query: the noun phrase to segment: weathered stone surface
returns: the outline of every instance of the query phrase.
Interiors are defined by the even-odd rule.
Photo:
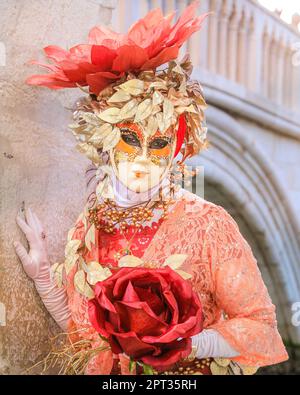
[[[49,346],[49,337],[57,333],[57,327],[46,311],[35,290],[33,284],[26,276],[14,251],[13,240],[25,241],[15,222],[16,213],[23,205],[32,207],[37,213],[44,225],[48,236],[49,253],[52,262],[62,259],[67,230],[71,227],[83,207],[85,190],[84,172],[87,162],[74,148],[75,141],[67,128],[71,116],[66,107],[71,107],[78,94],[78,90],[67,92],[30,87],[25,84],[26,77],[42,70],[36,67],[24,65],[28,60],[42,58],[41,49],[50,44],[68,47],[85,41],[90,28],[97,24],[109,24],[112,10],[105,7],[105,0],[100,5],[92,1],[74,1],[62,0],[42,1],[32,0],[0,2],[1,48],[5,48],[6,64],[0,68],[1,126],[0,145],[1,191],[0,202],[0,302],[6,306],[6,326],[0,326],[0,373],[21,373],[44,355]]]

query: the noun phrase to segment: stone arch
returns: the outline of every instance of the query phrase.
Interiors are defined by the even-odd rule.
[[[251,245],[273,300],[277,307],[277,314],[282,335],[287,341],[299,343],[300,339],[300,329],[293,326],[291,322],[292,304],[300,300],[300,274],[298,265],[300,261],[299,225],[289,203],[288,198],[284,193],[280,180],[276,175],[276,170],[261,148],[247,136],[244,129],[234,118],[211,105],[207,112],[207,122],[209,126],[209,134],[212,148],[189,161],[189,165],[196,166],[200,165],[204,167],[205,177],[205,187],[210,196],[204,196],[208,201],[213,191],[217,191],[218,196],[223,198],[216,203],[224,206],[237,221],[244,236]]]

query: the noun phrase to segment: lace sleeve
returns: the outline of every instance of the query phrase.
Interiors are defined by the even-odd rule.
[[[215,301],[219,308],[223,310],[225,319],[209,327],[216,330],[239,352],[239,356],[232,359],[239,363],[251,366],[264,366],[278,363],[287,360],[288,356],[277,328],[277,324],[274,305],[273,305],[250,247],[239,231],[238,225],[225,209],[218,205],[218,214],[214,217],[207,236],[210,252],[210,257]]]

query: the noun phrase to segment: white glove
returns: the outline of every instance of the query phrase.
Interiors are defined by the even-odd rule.
[[[222,336],[220,333],[212,329],[205,329],[201,333],[197,335],[192,337],[192,346],[196,348],[196,356],[198,359],[211,358],[232,358],[238,356],[239,354],[235,349],[231,347],[228,343]]]
[[[30,249],[29,254],[20,242],[14,242],[15,250],[21,261],[26,274],[34,281],[36,288],[45,306],[54,319],[61,328],[66,331],[68,322],[70,315],[67,296],[65,290],[57,287],[54,280],[51,275],[50,268],[50,263],[48,258],[46,240],[46,236],[42,226],[38,218],[29,208],[26,212],[26,222],[19,215],[16,219],[17,223],[25,235],[28,241]]]

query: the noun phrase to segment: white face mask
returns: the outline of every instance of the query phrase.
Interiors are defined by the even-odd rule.
[[[131,123],[124,123],[119,125],[121,132],[121,139],[115,148],[111,151],[110,156],[113,169],[116,176],[130,191],[141,193],[151,190],[158,185],[166,176],[171,166],[175,150],[176,142],[171,130],[163,135],[159,131],[149,138],[139,125]]]

